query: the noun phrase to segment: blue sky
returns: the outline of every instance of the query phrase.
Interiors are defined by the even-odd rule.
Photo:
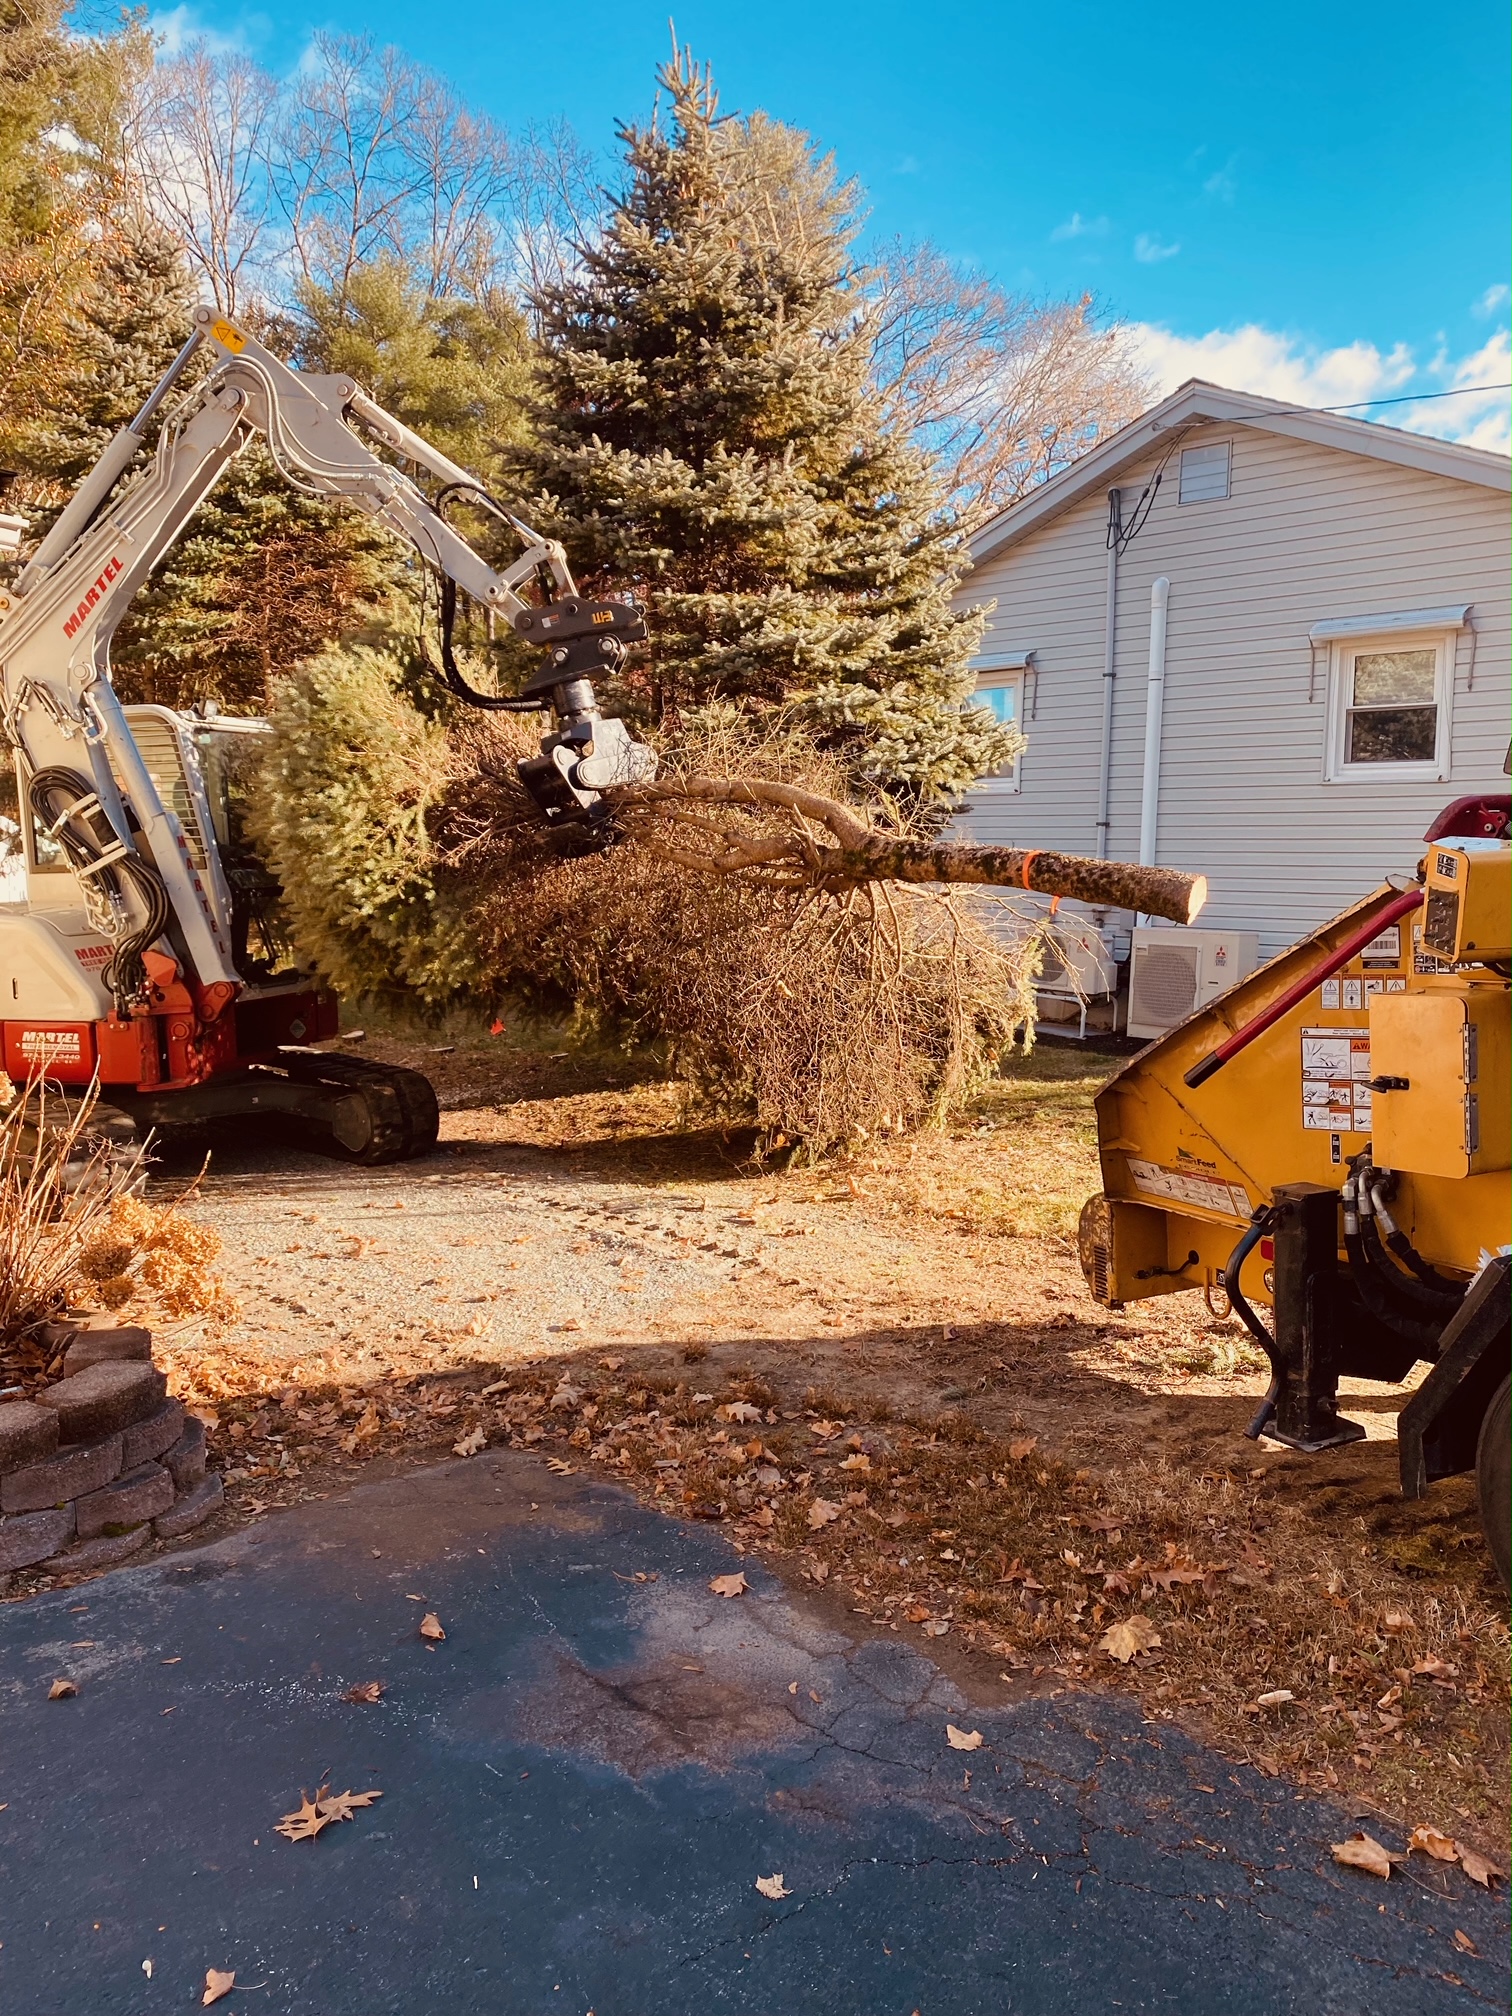
[[[726,108],[763,109],[810,131],[867,188],[876,232],[924,237],[1018,289],[1057,294],[1087,290],[1136,326],[1143,357],[1163,388],[1192,375],[1316,404],[1508,380],[1508,19],[1502,0],[1460,0],[1443,15],[1387,0],[1369,6],[1276,0],[1266,7],[1114,6],[1103,0],[986,4],[981,0],[762,0],[762,4],[683,3],[676,8],[678,36],[713,63]],[[615,118],[645,114],[668,39],[667,0],[571,0],[537,8],[416,7],[393,0],[269,0],[252,10],[223,0],[153,13],[174,41],[199,30],[236,41],[274,70],[292,69],[315,29],[372,33],[430,64],[505,123],[565,115],[589,145],[609,147]],[[1506,448],[1506,394],[1376,410],[1376,417]]]

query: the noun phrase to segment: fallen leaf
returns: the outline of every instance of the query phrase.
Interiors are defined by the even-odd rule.
[[[613,1372],[620,1370],[625,1362],[622,1356],[610,1356],[599,1359],[600,1368]]]
[[[212,1968],[207,1970],[204,1991],[202,1995],[202,2006],[208,2006],[221,1999],[232,1991],[235,1981],[234,1971],[223,1971]]]
[[[1362,1832],[1356,1832],[1343,1842],[1331,1844],[1333,1859],[1342,1866],[1354,1867],[1384,1880],[1389,1878],[1391,1871],[1391,1857],[1382,1845],[1372,1837]]]
[[[565,1476],[575,1474],[573,1466],[558,1458],[553,1457],[547,1459],[547,1468],[555,1474]]]
[[[1453,1935],[1454,1944],[1461,1952],[1479,1957],[1479,1950],[1470,1936],[1461,1929],[1456,1928]]]
[[[965,1731],[948,1722],[946,1728],[947,1742],[952,1749],[963,1751],[974,1751],[982,1746],[983,1738],[979,1731]]]
[[[1038,1436],[1028,1436],[1011,1439],[1008,1448],[1010,1459],[1015,1462],[1025,1461],[1038,1447]]]
[[[748,1586],[744,1572],[736,1572],[713,1578],[709,1584],[711,1592],[723,1598],[734,1598],[745,1594]]]
[[[276,1823],[274,1831],[291,1842],[316,1838],[335,1816],[323,1811],[317,1799],[312,1799],[308,1793],[302,1792],[300,1806],[295,1812],[284,1816]],[[232,1977],[226,1976],[228,1990]]]
[[[141,1962],[143,1974],[150,1980],[153,1977],[154,1965],[153,1961],[150,1957]]]
[[[839,1469],[847,1471],[870,1471],[872,1466],[870,1457],[863,1453],[856,1453],[842,1460],[838,1466]]]
[[[1115,1660],[1127,1664],[1138,1654],[1159,1647],[1162,1642],[1160,1635],[1149,1619],[1140,1614],[1110,1626],[1099,1639],[1099,1648]]]
[[[482,1425],[477,1426],[453,1444],[453,1453],[460,1457],[468,1457],[481,1452],[488,1444]]]
[[[1388,1634],[1398,1634],[1415,1628],[1413,1619],[1410,1613],[1389,1608],[1382,1616],[1381,1629]]]
[[[385,1683],[375,1680],[363,1683],[356,1683],[343,1692],[340,1698],[348,1703],[361,1704],[375,1703],[381,1698],[385,1690]]]
[[[72,1697],[78,1695],[78,1686],[69,1679],[60,1678],[53,1681],[49,1689],[48,1700],[55,1700]]]
[[[821,1497],[816,1497],[809,1506],[807,1516],[807,1523],[810,1530],[817,1531],[840,1516],[840,1507]]]
[[[1501,1869],[1474,1850],[1461,1845],[1459,1850],[1460,1864],[1467,1876],[1482,1887],[1489,1889],[1493,1880],[1502,1877],[1503,1873]]]
[[[716,1409],[716,1417],[734,1423],[750,1423],[762,1421],[762,1412],[758,1406],[742,1401],[725,1403]]]
[[[1458,1670],[1455,1665],[1443,1661],[1433,1656],[1426,1656],[1416,1661],[1409,1670],[1413,1677],[1447,1678],[1453,1676]]]
[[[346,1821],[351,1819],[354,1810],[367,1807],[384,1795],[378,1789],[359,1794],[348,1791],[342,1794],[331,1794],[323,1787],[317,1795],[317,1806],[322,1817],[330,1821]]]
[[[1427,1854],[1437,1860],[1453,1863],[1459,1859],[1459,1849],[1455,1841],[1430,1825],[1423,1824],[1414,1828],[1409,1838],[1408,1846],[1409,1852],[1416,1850]]]
[[[1257,1696],[1257,1705],[1263,1708],[1280,1706],[1295,1701],[1295,1694],[1290,1689],[1277,1689]]]
[[[785,1886],[783,1875],[779,1872],[767,1877],[755,1879],[755,1886],[761,1894],[770,1899],[775,1900],[788,1897],[793,1893]]]
[[[437,1642],[444,1641],[447,1635],[436,1613],[427,1612],[422,1619],[419,1628],[419,1635],[423,1638]]]
[[[945,1620],[933,1619],[924,1624],[922,1628],[925,1634],[934,1637],[946,1635],[950,1628],[949,1622]]]

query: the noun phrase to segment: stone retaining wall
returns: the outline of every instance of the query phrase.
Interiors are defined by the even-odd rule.
[[[224,1500],[222,1479],[206,1468],[206,1427],[166,1393],[166,1376],[151,1363],[151,1332],[138,1326],[106,1326],[99,1318],[48,1325],[41,1340],[54,1350],[66,1344],[62,1376],[29,1399],[0,1400],[0,1590],[14,1570],[31,1567],[52,1575],[112,1565],[128,1558],[152,1539],[176,1539],[209,1517]]]

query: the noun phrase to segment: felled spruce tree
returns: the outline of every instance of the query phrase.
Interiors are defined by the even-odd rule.
[[[680,55],[660,73],[671,117],[621,129],[627,179],[599,240],[585,249],[580,277],[543,297],[541,382],[534,438],[518,458],[540,522],[563,541],[583,585],[593,591],[633,590],[650,604],[651,652],[618,699],[656,719],[721,699],[799,707],[864,785],[939,804],[1011,758],[1019,738],[967,703],[981,619],[952,610],[961,565],[928,459],[885,427],[868,378],[869,343],[851,259],[854,195],[803,135],[761,117],[722,118],[709,74]]]

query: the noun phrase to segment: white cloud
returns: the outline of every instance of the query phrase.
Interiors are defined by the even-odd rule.
[[[1100,216],[1094,219],[1085,218],[1079,211],[1074,211],[1069,219],[1058,225],[1049,233],[1051,242],[1058,242],[1088,236],[1105,236],[1111,228],[1107,216]]]
[[[159,42],[163,54],[169,58],[181,55],[190,47],[202,46],[213,54],[243,53],[266,37],[269,25],[266,17],[258,14],[243,15],[230,34],[212,28],[203,22],[194,7],[182,4],[148,14],[147,26]]]
[[[1476,315],[1483,317],[1489,316],[1508,303],[1512,296],[1512,290],[1505,284],[1495,284],[1488,287],[1475,304],[1473,311]]]
[[[1204,193],[1217,200],[1231,204],[1235,199],[1237,191],[1237,181],[1234,171],[1237,165],[1238,156],[1230,156],[1224,166],[1207,177],[1202,184]]]
[[[1433,375],[1445,379],[1447,389],[1465,390],[1465,396],[1407,409],[1401,424],[1416,431],[1429,432],[1502,453],[1512,452],[1512,411],[1507,390],[1471,391],[1473,387],[1506,387],[1512,379],[1512,337],[1505,327],[1494,333],[1482,347],[1457,361],[1440,354],[1429,368]]]
[[[1135,325],[1134,338],[1139,359],[1163,396],[1189,378],[1200,378],[1232,388],[1308,405],[1323,405],[1379,396],[1405,384],[1416,364],[1404,345],[1384,356],[1374,345],[1362,341],[1324,352],[1293,337],[1252,323],[1229,330],[1216,329],[1195,338],[1152,324]]]
[[[1370,409],[1358,403],[1404,397],[1413,387],[1435,391],[1504,384],[1512,377],[1512,346],[1507,329],[1498,330],[1477,350],[1457,359],[1443,353],[1423,364],[1404,342],[1385,350],[1364,339],[1329,349],[1255,323],[1190,337],[1157,324],[1134,324],[1129,332],[1136,357],[1162,398],[1188,379],[1200,378],[1222,386],[1313,407],[1358,406],[1354,416],[1506,453],[1509,447],[1508,393],[1500,391]]]
[[[1141,263],[1158,263],[1175,256],[1182,250],[1179,243],[1168,245],[1162,242],[1157,234],[1141,233],[1136,238],[1134,244],[1134,258]]]

